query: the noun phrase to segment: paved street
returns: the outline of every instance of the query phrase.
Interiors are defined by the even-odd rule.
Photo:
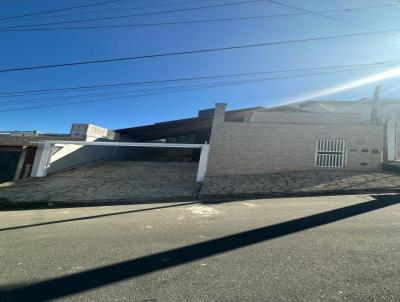
[[[75,301],[325,301],[400,301],[400,198],[396,195],[349,195],[340,196],[246,200],[217,203],[151,203],[135,205],[0,212],[0,301],[35,301],[52,300]]]

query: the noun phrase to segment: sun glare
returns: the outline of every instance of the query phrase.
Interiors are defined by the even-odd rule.
[[[318,98],[324,96],[329,95],[348,90],[364,86],[370,84],[393,78],[400,76],[400,67],[396,67],[386,71],[369,76],[360,79],[354,80],[347,82],[331,87],[315,91],[311,93],[301,96],[295,97],[290,99],[290,101],[280,103],[279,105],[282,105],[292,103],[300,102],[306,100]]]

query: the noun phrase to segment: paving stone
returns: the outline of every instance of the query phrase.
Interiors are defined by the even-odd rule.
[[[271,193],[293,194],[298,193],[319,193],[348,191],[364,191],[391,190],[400,189],[400,174],[390,172],[333,171],[329,170],[323,171],[319,170],[317,171],[285,172],[286,173],[270,173],[255,175],[225,176],[212,176],[206,177],[200,192],[200,196],[204,197],[217,196],[224,194],[228,195],[247,194],[263,194],[267,195]]]
[[[60,202],[88,202],[93,201],[112,202],[118,200],[133,200],[140,199],[147,200],[163,198],[177,198],[182,197],[189,198],[195,196],[199,185],[196,181],[197,163],[187,162],[156,162],[134,161],[116,162],[112,161],[93,166],[65,171],[43,178],[33,178],[16,182],[13,186],[5,187],[0,189],[0,199],[15,202],[39,202],[43,201],[55,203]]]

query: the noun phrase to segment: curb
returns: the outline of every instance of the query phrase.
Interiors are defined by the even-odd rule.
[[[296,197],[316,197],[320,196],[351,195],[372,194],[395,193],[400,193],[400,188],[384,188],[380,189],[375,189],[353,190],[332,190],[313,192],[312,191],[306,192],[270,192],[248,193],[219,194],[208,194],[200,195],[199,198],[202,201],[230,200],[235,199],[254,199],[273,198]]]
[[[109,206],[124,205],[144,204],[161,203],[184,202],[192,202],[198,200],[196,197],[166,197],[164,198],[158,198],[136,199],[132,198],[128,199],[102,200],[85,200],[69,202],[67,201],[47,201],[21,202],[11,201],[3,199],[0,199],[0,211],[17,210],[44,209],[52,209],[70,207],[70,208],[79,207]]]

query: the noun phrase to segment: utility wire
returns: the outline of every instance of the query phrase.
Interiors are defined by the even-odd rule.
[[[146,55],[127,57],[107,59],[83,61],[68,63],[53,64],[22,67],[2,69],[0,69],[0,73],[1,73],[32,70],[41,69],[57,68],[62,67],[104,63],[123,61],[165,57],[174,56],[202,53],[208,53],[222,51],[242,49],[251,48],[264,47],[268,46],[290,44],[306,42],[317,41],[350,37],[355,37],[393,32],[396,32],[400,30],[386,30],[382,31],[366,32],[340,35],[324,36],[311,38],[290,40],[282,41],[251,44],[233,46],[216,48],[202,49],[187,51],[181,51],[165,53]]]
[[[312,14],[327,19],[347,24],[358,27],[358,28],[365,29],[373,31],[377,31],[378,29],[351,21],[346,20],[339,18],[325,15],[325,14],[315,11],[313,11],[305,9],[285,3],[275,0],[266,0],[267,2],[281,6]],[[397,37],[399,36],[396,34],[392,34]],[[393,33],[388,33],[391,34]]]
[[[32,16],[46,14],[63,11],[71,10],[75,9],[84,8],[90,7],[103,5],[108,4],[125,1],[126,0],[115,0],[111,1],[108,1],[83,5],[71,7],[64,8],[51,10],[44,11],[31,13],[21,15],[6,17],[0,18],[0,21],[14,19],[21,18],[29,16]]]
[[[210,88],[221,87],[234,86],[252,83],[261,82],[294,78],[311,76],[334,73],[339,71],[329,71],[327,72],[323,72],[303,74],[275,77],[266,78],[249,80],[235,81],[222,83],[217,83],[207,84],[203,86],[193,87],[180,86],[176,87],[168,87],[173,90],[153,92],[125,96],[123,97],[109,98],[100,100],[96,99],[93,100],[71,102],[54,104],[34,106],[15,108],[6,109],[0,110],[0,112],[20,111],[34,109],[42,108],[57,107],[78,104],[90,103],[104,101],[118,100],[122,100],[136,98],[146,96],[166,94],[179,92],[186,91],[190,91],[198,89]]]
[[[28,21],[41,19],[66,17],[85,15],[96,14],[112,13],[113,12],[123,11],[125,12],[131,10],[139,10],[148,8],[161,7],[165,7],[181,5],[185,5],[195,3],[200,3],[214,1],[222,1],[220,0],[195,0],[191,1],[184,1],[169,3],[156,4],[150,5],[130,7],[127,7],[115,9],[100,10],[94,11],[82,12],[78,12],[71,14],[55,15],[47,16],[33,17],[26,19],[24,19],[24,21]],[[14,21],[16,20],[8,20],[4,21],[1,21],[0,23],[16,22]],[[385,4],[388,6],[393,6],[393,4]]]
[[[0,27],[1,30],[5,29],[9,29],[29,27],[43,26],[50,25],[69,24],[86,22],[101,21],[107,20],[128,18],[142,16],[155,15],[172,13],[190,11],[203,9],[223,7],[237,5],[254,3],[259,2],[265,2],[265,0],[248,0],[246,1],[234,2],[221,4],[202,6],[187,8],[178,9],[144,13],[132,14],[116,16],[104,17],[76,20],[67,21],[53,22],[37,24],[19,25],[7,27]]]
[[[113,25],[85,26],[63,27],[34,28],[12,29],[0,29],[1,32],[15,32],[38,31],[48,31],[69,30],[92,29],[120,28],[138,27],[161,26],[169,25],[190,24],[201,23],[222,22],[252,20],[295,16],[308,15],[314,13],[306,12],[302,12],[298,13],[294,13],[278,14],[257,16],[239,17],[226,18],[208,19],[199,20],[177,21],[165,22],[145,23],[129,24]],[[380,5],[359,7],[343,9],[327,10],[315,12],[316,13],[323,13],[346,12],[350,12],[360,10],[370,9],[374,8],[391,7],[394,5],[386,4],[384,5]]]
[[[85,94],[77,95],[70,95],[54,97],[50,97],[40,98],[16,100],[0,101],[0,104],[9,104],[13,105],[21,103],[32,102],[41,102],[56,101],[66,99],[76,98],[105,97],[135,92],[144,92],[160,90],[165,90],[173,88],[190,87],[196,87],[199,85],[206,85],[203,83],[198,84],[191,84],[192,86],[184,86],[172,87],[168,86],[164,87],[153,87],[139,90],[135,89],[136,90],[115,91],[106,93]],[[311,75],[316,75],[335,73],[342,72],[352,71],[367,70],[377,68],[381,68],[385,65],[372,65],[374,66],[355,67],[343,69],[327,71],[323,72],[316,73],[312,73]],[[244,82],[248,82],[264,80],[265,78],[255,79],[239,80]],[[304,76],[304,74],[299,75],[283,76],[285,77],[300,76]],[[217,82],[215,83],[209,83],[212,84],[219,84],[222,82]],[[311,74],[305,74],[306,76]],[[227,77],[232,77],[228,75]]]
[[[231,77],[252,76],[256,75],[281,73],[298,72],[315,70],[338,69],[342,69],[364,67],[371,67],[388,66],[398,64],[400,61],[383,61],[379,62],[376,62],[360,64],[331,65],[316,67],[301,68],[289,69],[273,70],[256,72],[238,73],[218,75],[202,76],[158,80],[154,80],[135,82],[129,82],[108,84],[104,84],[80,86],[66,87],[47,89],[28,90],[5,92],[0,92],[0,98],[19,97],[19,96],[32,95],[63,92],[80,91],[78,90],[108,89],[118,87],[123,87],[135,85],[160,84],[175,82],[202,80],[215,79]]]
[[[323,15],[322,13],[305,9],[295,6],[284,3],[279,1],[271,0],[266,0],[267,2],[281,6],[288,8],[289,8],[315,15],[320,16],[320,17],[348,24],[364,29],[371,30],[375,31],[376,29],[353,22],[334,17]]]

